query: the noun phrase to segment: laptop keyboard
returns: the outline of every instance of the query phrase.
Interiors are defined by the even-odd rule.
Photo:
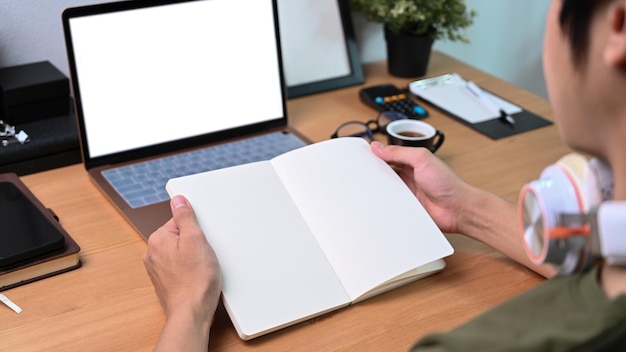
[[[291,150],[304,146],[304,142],[292,134],[281,132],[275,132],[254,137],[218,145],[126,166],[105,170],[101,174],[133,209],[163,201],[170,200],[165,188],[168,179],[253,162],[267,160]]]

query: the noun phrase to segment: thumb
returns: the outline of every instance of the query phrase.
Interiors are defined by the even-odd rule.
[[[377,141],[373,141],[370,145],[370,148],[373,154],[377,156],[381,159],[387,162],[393,162],[395,163],[404,161],[400,154],[401,148],[391,145],[385,145]]]
[[[176,195],[171,199],[170,204],[174,221],[179,230],[179,235],[183,236],[203,232],[201,231],[194,211],[186,197],[180,195]]]
[[[419,160],[420,160],[430,153],[427,148],[422,148],[408,147],[393,145],[385,145],[377,141],[373,141],[370,146],[372,153],[379,157],[381,159],[389,163],[409,165],[414,165]]]

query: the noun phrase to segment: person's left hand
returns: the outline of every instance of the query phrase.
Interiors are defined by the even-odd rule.
[[[197,222],[194,212],[186,198],[177,195],[171,201],[173,218],[149,236],[147,251],[144,256],[144,263],[166,316],[167,321],[160,342],[170,347],[174,346],[181,347],[181,344],[171,343],[185,336],[189,337],[183,343],[200,338],[198,344],[206,349],[210,324],[217,306],[221,290],[221,278],[218,260]]]

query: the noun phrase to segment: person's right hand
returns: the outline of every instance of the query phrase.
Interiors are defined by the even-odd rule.
[[[371,151],[380,158],[396,167],[400,176],[443,232],[459,232],[459,215],[462,211],[467,193],[472,188],[438,158],[425,148],[406,147],[387,145],[375,141],[371,143]]]
[[[521,237],[519,231],[516,205],[494,194],[470,185],[464,181],[442,161],[425,148],[386,146],[378,142],[372,142],[371,147],[372,152],[383,160],[396,167],[400,176],[421,203],[440,229],[444,232],[462,234],[486,244],[514,260],[547,277],[554,275],[554,269],[547,265],[537,266],[528,259],[521,244]]]

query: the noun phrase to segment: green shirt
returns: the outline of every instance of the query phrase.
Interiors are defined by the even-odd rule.
[[[556,277],[513,299],[484,313],[471,321],[447,333],[429,335],[421,340],[412,348],[411,352],[478,351],[484,352],[491,351],[626,351],[626,295],[622,295],[612,301],[607,298],[599,284],[598,277],[599,265],[584,273],[567,277]]]

